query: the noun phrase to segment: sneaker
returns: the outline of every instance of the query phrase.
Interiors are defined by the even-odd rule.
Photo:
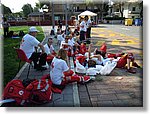
[[[131,73],[135,74],[136,72],[136,71],[130,68],[131,69],[127,69],[128,72]]]
[[[135,62],[134,63],[133,61],[132,66],[139,68],[141,67]]]

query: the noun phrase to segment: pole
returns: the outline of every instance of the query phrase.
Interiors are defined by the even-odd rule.
[[[54,19],[54,5],[52,0],[52,28],[54,29],[55,24]]]
[[[40,22],[40,11],[39,14],[39,25],[41,25]]]
[[[67,32],[67,2],[65,5],[65,18],[66,30],[66,34]]]

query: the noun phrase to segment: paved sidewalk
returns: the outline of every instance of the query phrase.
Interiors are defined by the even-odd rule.
[[[81,107],[89,106],[94,107],[130,107],[130,106],[134,107],[138,107],[143,106],[143,69],[141,68],[136,68],[137,73],[136,74],[132,74],[127,72],[126,69],[115,68],[109,76],[103,76],[97,75],[95,81],[91,83],[89,83],[85,85],[78,85],[80,104]],[[96,27],[92,28],[92,39],[93,47],[97,48],[99,49],[103,42],[106,42],[107,46],[107,52],[116,53],[120,51],[124,52],[125,53],[132,52],[135,56],[135,61],[142,67],[143,60],[142,47],[141,43],[142,45],[141,27],[134,26],[130,26],[116,25],[118,26],[112,25],[108,25],[104,24],[106,25],[99,25],[99,27]],[[126,28],[126,31],[125,29],[121,28]]]
[[[112,73],[108,76],[102,76],[98,75],[96,76],[96,80],[91,82],[84,85],[74,83],[70,84],[68,84],[62,93],[63,94],[59,94],[53,93],[53,97],[51,102],[42,105],[38,105],[36,106],[49,107],[60,107],[58,106],[65,107],[76,107],[74,106],[81,107],[131,107],[129,106],[135,107],[139,107],[143,106],[143,69],[141,68],[136,68],[137,73],[136,74],[132,74],[127,72],[126,69],[121,69],[115,68]],[[115,33],[111,30],[109,34],[106,26],[105,29],[101,28],[92,28],[92,42],[94,45],[94,47],[99,47],[105,40],[108,46],[108,52],[118,52],[118,50],[123,50],[125,53],[131,50],[135,55],[136,56],[136,60],[142,67],[142,57],[141,53],[142,47],[139,46],[139,45],[141,41],[138,39],[136,39],[136,45],[131,42],[128,43],[129,40],[135,40],[135,38],[127,37],[127,34],[123,34]],[[29,78],[35,78],[39,79],[42,76],[49,73],[50,69],[47,70],[42,72],[41,71],[37,71],[34,69],[32,67],[29,76]],[[25,79],[27,74],[27,64],[25,64],[20,71],[19,75],[16,76],[16,78],[23,79]],[[47,36],[48,36],[51,29],[51,27],[49,26],[45,26],[41,28],[43,28],[46,37]],[[117,40],[121,41],[123,43],[118,44],[117,42],[113,43],[113,42],[117,37]],[[56,45],[56,39],[54,39],[54,46],[58,49]],[[43,43],[47,41],[47,39],[45,39]],[[129,37],[131,35],[129,34],[128,34]]]

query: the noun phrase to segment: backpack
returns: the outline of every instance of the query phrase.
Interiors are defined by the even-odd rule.
[[[19,32],[19,36],[21,37],[25,35],[25,34],[21,29]]]
[[[38,79],[40,80],[36,80],[30,83],[26,88],[26,90],[31,92],[29,99],[30,104],[31,103],[38,104],[46,103],[52,100],[52,92],[51,88],[52,82],[51,83],[50,79]]]
[[[6,99],[14,99],[16,104],[19,105],[26,105],[27,101],[28,103],[28,97],[29,99],[30,92],[26,90],[22,83],[22,81],[17,79],[15,79],[9,82],[8,83],[4,89],[3,97],[4,101]]]

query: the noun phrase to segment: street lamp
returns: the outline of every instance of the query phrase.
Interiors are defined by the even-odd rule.
[[[65,20],[66,30],[66,34],[67,32],[68,22],[67,24],[68,20],[68,11],[69,9],[67,1],[64,6],[65,12]]]
[[[39,25],[41,25],[41,16],[40,15],[42,14],[43,10],[41,8],[39,11]]]
[[[52,27],[54,30],[55,25],[54,12],[54,5],[53,0],[52,1]]]

